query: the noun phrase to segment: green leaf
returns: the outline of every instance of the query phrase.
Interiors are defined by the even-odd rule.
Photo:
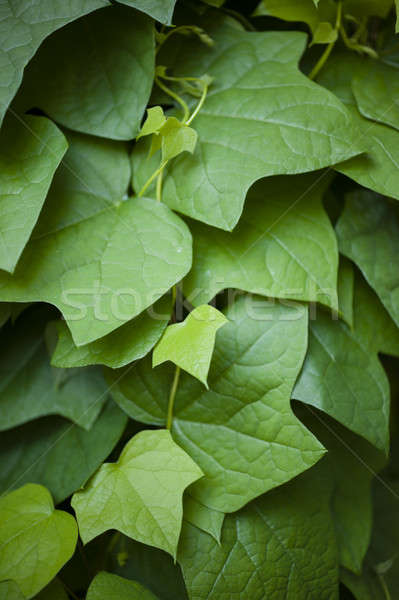
[[[151,199],[137,198],[124,199],[130,174],[125,144],[78,135],[74,135],[62,169],[58,171],[45,206],[31,240],[27,245],[14,276],[0,273],[0,300],[25,302],[41,300],[56,305],[64,315],[76,346],[84,345],[104,336],[138,315],[162,296],[187,273],[191,265],[191,236],[186,225],[164,205]]]
[[[89,478],[108,456],[113,449],[123,433],[127,420],[126,416],[115,404],[110,402],[106,406],[90,430],[86,431],[79,426],[73,425],[58,417],[47,417],[10,430],[2,433],[0,440],[0,459],[3,466],[0,475],[0,492],[6,492],[23,484],[31,482],[41,484],[48,488],[57,505],[85,484]]]
[[[177,0],[118,0],[118,2],[131,6],[149,15],[153,18],[167,25],[171,24],[175,4]]]
[[[369,319],[369,306],[372,312],[379,309],[370,303],[374,300],[368,295],[358,295],[355,287],[354,310],[355,327],[352,331],[345,323],[332,319],[330,315],[320,312],[310,325],[309,346],[303,369],[294,389],[293,397],[325,412],[352,431],[363,437],[379,449],[387,452],[389,445],[389,415],[390,397],[388,380],[377,355],[377,349],[372,345],[371,338],[365,339],[364,334],[367,330]],[[359,308],[360,302],[370,302],[366,305]]]
[[[227,516],[222,530],[222,540],[220,546],[207,534],[188,524],[183,527],[178,556],[190,597],[196,600],[218,600],[222,598],[247,598],[253,600],[272,598],[290,600],[307,600],[313,596],[321,600],[338,600],[338,573],[334,532],[329,509],[330,491],[328,481],[317,466],[281,488],[272,492],[253,502],[236,514]]]
[[[128,140],[136,137],[151,91],[154,75],[154,42],[153,25],[147,17],[123,6],[109,6],[64,28],[45,42],[27,69],[22,102],[26,108],[39,107],[56,121],[73,130],[118,140]]]
[[[393,2],[392,0],[344,0],[344,5],[345,13],[358,18],[369,16],[377,16],[383,18],[387,17],[392,8]]]
[[[224,513],[211,509],[206,506],[191,496],[189,492],[186,492],[184,499],[184,519],[186,521],[212,536],[220,544],[221,533],[225,515]]]
[[[168,326],[153,352],[153,367],[157,366],[166,361],[171,361],[200,381],[208,388],[207,379],[215,342],[216,333],[227,321],[226,317],[216,309],[207,303],[194,309],[183,322]]]
[[[177,76],[209,74],[214,80],[203,107],[193,123],[199,137],[194,155],[187,154],[178,157],[166,170],[163,200],[172,208],[193,218],[226,230],[232,230],[240,218],[247,191],[256,180],[269,175],[302,173],[322,168],[344,160],[363,151],[355,141],[352,119],[340,102],[326,90],[316,85],[298,71],[297,64],[305,47],[306,35],[295,32],[278,32],[256,33],[243,31],[229,25],[222,16],[212,16],[212,22],[199,22],[216,41],[211,49],[195,39],[175,36],[173,53],[179,59],[174,72]],[[141,142],[133,149],[134,188],[139,190],[148,178],[153,165],[147,158],[147,144]]]
[[[107,391],[101,370],[95,367],[83,370],[77,369],[71,370],[55,369],[50,366],[50,359],[44,336],[44,328],[51,314],[47,310],[36,307],[20,316],[14,327],[10,324],[1,331],[0,346],[0,370],[1,374],[0,395],[1,416],[0,421],[0,430],[8,429],[48,414],[57,414],[65,416],[86,429],[90,429],[99,414],[107,396]]]
[[[2,241],[0,249],[0,268],[13,273],[20,256],[38,218],[55,171],[67,149],[67,144],[65,138],[55,125],[43,117],[22,117],[9,114],[0,132],[0,233]]]
[[[0,4],[2,31],[7,34],[2,36],[0,47],[0,60],[2,67],[2,72],[0,82],[0,124],[9,105],[21,82],[24,68],[36,51],[46,36],[70,22],[90,12],[107,4],[104,0],[71,0],[66,3],[51,0],[20,0],[16,6],[8,0],[1,0]]]
[[[318,461],[324,452],[323,448],[293,415],[289,402],[293,385],[302,365],[307,345],[307,309],[303,306],[286,306],[257,297],[241,296],[225,313],[230,322],[218,332],[215,350],[208,380],[210,390],[204,390],[203,385],[183,372],[176,397],[172,433],[174,438],[202,469],[206,476],[190,488],[190,494],[197,500],[209,507],[222,512],[233,512],[257,496],[291,479]],[[107,376],[114,399],[133,419],[162,426],[166,422],[167,401],[173,378],[173,369],[166,365],[153,371],[149,359],[144,359],[132,368],[119,371],[108,371]]]
[[[151,108],[147,109],[147,116],[137,136],[137,140],[142,137],[156,133],[160,131],[163,126],[166,122],[166,118],[163,110],[161,106],[156,106]]]
[[[399,250],[399,222],[396,210],[389,201],[377,196],[373,193],[365,190],[359,190],[346,196],[345,208],[336,228],[341,252],[356,263],[377,294],[394,321],[399,327],[399,278],[396,263]]]
[[[65,322],[61,321],[57,322],[58,336],[58,342],[51,360],[52,365],[59,367],[78,367],[96,364],[103,364],[113,368],[122,367],[145,356],[156,344],[164,331],[170,319],[172,307],[170,297],[164,296],[149,309],[106,336],[86,345],[78,347],[74,344],[72,336]]]
[[[345,569],[341,569],[341,580],[352,593],[357,600],[387,600],[387,597],[376,572],[369,566],[367,566],[361,576],[355,574]]]
[[[117,575],[102,571],[95,576],[87,592],[86,600],[156,600],[156,597],[150,591],[146,589],[139,583],[125,579]]]
[[[210,301],[222,289],[235,287],[249,292],[275,297],[322,302],[337,309],[337,283],[338,253],[336,239],[330,222],[322,206],[322,198],[330,178],[325,172],[304,176],[271,178],[260,181],[249,192],[243,214],[239,223],[232,233],[221,231],[196,222],[190,222],[193,238],[193,267],[184,281],[184,291],[189,300],[196,305]]]
[[[63,511],[54,510],[54,505],[50,494],[42,485],[28,484],[0,498],[0,519],[2,526],[0,533],[0,580],[11,579],[17,583],[23,593],[28,599],[32,597],[49,583],[74,552],[78,536],[78,532],[75,520],[71,515]]]
[[[371,60],[367,65],[367,69],[362,70],[359,75],[355,75],[352,86],[358,107],[361,114],[368,118],[391,126],[399,130],[399,104],[395,103],[399,92],[399,73],[397,69],[391,66],[375,60]]]
[[[162,156],[162,162],[171,160],[186,151],[192,154],[194,152],[196,145],[198,136],[196,131],[192,128],[181,122],[174,117],[169,117],[163,126],[160,131]]]
[[[69,598],[62,583],[57,579],[55,579],[35,597],[35,600],[69,600]]]
[[[340,258],[338,274],[338,286],[339,312],[342,319],[353,329],[354,309],[354,271],[351,262],[342,256]]]
[[[182,496],[185,488],[202,476],[202,472],[184,451],[175,444],[168,430],[142,431],[132,438],[125,447],[117,463],[105,463],[91,479],[85,489],[74,494],[71,503],[76,513],[81,537],[85,544],[101,533],[110,529],[115,529],[139,541],[165,550],[175,557],[181,526],[183,509]]]
[[[17,584],[13,581],[9,580],[10,581],[6,581],[0,582],[0,600],[25,600],[25,597],[20,590]]]

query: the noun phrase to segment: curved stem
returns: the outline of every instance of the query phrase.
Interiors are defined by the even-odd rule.
[[[142,197],[155,178],[162,172],[167,163],[167,161],[163,161],[165,162],[162,162],[159,168],[155,171],[154,172],[146,182],[141,189],[138,195],[138,197]]]
[[[372,58],[378,58],[377,52],[372,48],[368,46],[360,44],[353,40],[354,39],[349,38],[343,25],[341,23],[340,28],[340,32],[344,43],[348,49],[353,50],[359,52],[363,52],[367,54]]]
[[[379,580],[385,596],[386,596],[386,600],[392,600],[391,597],[391,595],[384,578],[379,572],[378,577]]]
[[[337,40],[335,40],[328,45],[318,61],[308,76],[312,80],[314,80],[327,61],[335,45]],[[337,36],[338,38],[338,33],[341,27],[342,15],[342,1],[339,1],[337,8],[337,15],[335,27],[335,31],[337,32]]]
[[[166,163],[162,169],[159,173],[157,178],[156,189],[156,198],[158,202],[161,202],[162,200],[162,188],[163,174]]]
[[[170,37],[176,33],[180,33],[186,31],[190,31],[192,30],[192,26],[182,25],[184,26],[175,27],[168,32],[163,39],[159,44],[156,49],[155,54],[156,52],[157,55],[161,48],[167,41]]]
[[[195,118],[201,109],[205,101],[207,95],[208,89],[208,85],[205,85],[200,99],[195,109],[191,115],[188,119],[186,123],[188,125],[192,124],[191,123]]]
[[[181,371],[180,367],[176,366],[174,377],[169,397],[166,428],[170,430],[172,426],[173,416],[173,411],[175,398],[178,386],[180,375],[180,371]]]
[[[183,119],[184,123],[189,117],[189,109],[187,103],[177,94],[162,82],[159,78],[160,77],[155,77],[155,81],[160,88],[177,102],[179,103],[182,108],[184,113]]]

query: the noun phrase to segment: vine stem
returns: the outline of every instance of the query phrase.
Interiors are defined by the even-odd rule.
[[[159,77],[155,77],[155,81],[160,88],[161,89],[168,95],[178,102],[182,108],[184,113],[183,120],[183,122],[186,122],[189,118],[190,112],[187,103],[177,94],[162,82]]]
[[[378,578],[380,582],[382,588],[386,597],[386,600],[392,600],[391,597],[391,595],[388,588],[384,578],[379,572],[378,574]]]
[[[208,89],[208,85],[204,85],[204,88],[200,99],[195,109],[191,115],[188,119],[186,123],[188,125],[190,125],[197,115],[201,109],[205,101],[207,95]]]
[[[162,162],[159,168],[155,171],[152,174],[142,187],[138,195],[138,197],[142,197],[155,178],[159,176],[161,174],[167,163],[167,161],[163,161],[165,162]]]
[[[180,367],[176,366],[174,377],[169,397],[168,406],[167,419],[166,427],[169,431],[172,427],[173,415],[174,403],[178,386],[181,371]]]
[[[339,1],[337,8],[337,15],[335,27],[335,31],[337,32],[337,39],[332,42],[330,42],[316,64],[313,68],[308,77],[312,80],[314,80],[327,61],[335,45],[338,38],[338,33],[341,29],[342,15],[342,1]]]

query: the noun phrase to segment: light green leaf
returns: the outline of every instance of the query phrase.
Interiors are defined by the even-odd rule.
[[[183,322],[168,326],[153,352],[153,368],[167,361],[171,361],[200,381],[208,388],[207,379],[215,342],[216,333],[227,321],[226,317],[215,308],[206,304],[194,309]]]
[[[391,66],[375,60],[370,60],[367,64],[367,70],[363,69],[359,74],[355,74],[352,85],[353,90],[360,113],[368,118],[391,126],[399,130],[399,102],[397,99],[399,92],[399,71],[395,68]]]
[[[17,5],[9,0],[1,0],[0,4],[2,35],[0,46],[0,62],[2,66],[0,85],[0,124],[9,105],[21,82],[24,68],[36,51],[46,36],[70,22],[96,9],[108,4],[103,0],[71,0],[67,2],[48,0],[19,0]]]
[[[66,139],[54,124],[42,117],[18,116],[9,114],[6,119],[0,133],[0,234],[2,242],[0,248],[0,269],[13,272],[20,256],[38,218],[55,171],[67,149]]]
[[[218,332],[215,349],[208,380],[210,391],[205,390],[201,383],[182,372],[176,397],[172,433],[174,438],[202,469],[206,476],[190,488],[190,494],[197,500],[209,507],[222,512],[233,512],[257,496],[291,479],[318,461],[324,452],[323,448],[293,415],[289,401],[294,383],[302,366],[307,344],[307,309],[303,306],[286,306],[257,297],[241,296],[225,313],[230,322]],[[153,371],[149,359],[144,359],[132,368],[124,371],[108,371],[107,378],[112,387],[111,392],[120,407],[132,417],[143,422],[162,425],[166,422],[167,402],[174,369],[164,365]]]
[[[204,72],[215,78],[205,103],[193,124],[198,134],[198,142],[194,155],[187,154],[180,156],[167,167],[162,199],[171,207],[193,218],[227,230],[233,229],[240,217],[247,191],[256,180],[269,175],[298,173],[312,171],[334,164],[357,154],[362,150],[355,141],[352,120],[347,111],[336,98],[300,73],[297,66],[306,42],[306,35],[295,32],[277,32],[257,33],[242,31],[232,27],[218,15],[212,15],[212,22],[199,22],[216,41],[211,49],[195,39],[174,36],[174,53],[179,59],[173,74],[201,76]],[[153,164],[147,160],[147,144],[140,142],[133,151],[134,187],[139,190],[153,170]]]
[[[186,151],[192,154],[194,152],[196,145],[198,136],[196,131],[192,128],[182,123],[174,117],[169,117],[160,131],[161,139],[162,161],[166,161],[171,160],[180,154]]]
[[[163,295],[188,272],[191,265],[191,236],[186,225],[164,205],[151,199],[135,198],[124,200],[130,173],[125,144],[76,135],[71,137],[71,145],[66,155],[63,168],[58,171],[44,209],[32,237],[21,258],[15,275],[0,274],[0,300],[25,302],[41,300],[56,305],[61,311],[71,331],[74,343],[79,346],[89,343],[108,334],[141,313]]]
[[[339,313],[341,317],[351,328],[353,327],[354,309],[353,302],[354,304],[354,271],[351,262],[341,255],[339,263],[338,280]]]
[[[0,600],[25,600],[25,597],[20,590],[17,584],[13,581],[9,580],[10,581],[6,581],[0,582]]]
[[[224,513],[211,509],[206,506],[191,496],[189,492],[186,492],[184,499],[184,520],[194,525],[199,529],[209,534],[219,543],[220,543],[221,532],[225,515]]]
[[[106,336],[86,345],[77,347],[74,343],[70,331],[64,321],[56,322],[59,336],[57,345],[51,360],[53,366],[70,368],[98,364],[103,364],[113,368],[122,367],[145,356],[156,344],[164,331],[170,319],[172,309],[171,300],[168,296],[164,296],[149,309]]]
[[[358,294],[355,288],[354,308],[354,318],[355,326],[352,331],[344,322],[335,320],[329,315],[319,311],[316,320],[311,321],[308,353],[306,357],[303,369],[294,389],[293,397],[325,412],[352,431],[363,437],[379,449],[387,452],[389,445],[389,417],[390,397],[388,380],[377,355],[377,351],[370,341],[363,338],[368,326],[369,318],[367,305],[359,309],[360,302],[367,302],[371,297]],[[363,319],[367,320],[362,324]]]
[[[149,135],[156,133],[161,129],[166,122],[166,118],[163,110],[161,106],[157,106],[147,109],[147,116],[138,134],[137,139]]]
[[[347,195],[345,208],[336,228],[341,252],[356,263],[363,273],[368,282],[376,292],[395,323],[399,326],[399,272],[397,266],[397,258],[399,251],[399,221],[395,208],[385,199],[365,190],[360,190]]]
[[[139,433],[130,440],[123,450],[117,463],[105,463],[90,480],[85,489],[74,494],[71,503],[76,513],[81,537],[85,543],[107,530],[115,529],[141,542],[160,548],[175,556],[181,528],[183,509],[182,497],[185,488],[202,476],[202,472],[193,461],[172,439],[169,431],[165,430],[152,431],[148,430]]]
[[[147,589],[137,582],[128,580],[117,575],[102,571],[95,576],[91,583],[87,593],[86,600],[156,600],[156,597]]]
[[[61,568],[70,558],[74,552],[78,536],[78,532],[75,520],[71,515],[63,511],[54,510],[54,505],[50,494],[42,485],[28,484],[0,498],[0,520],[2,524],[0,532],[0,580],[11,579],[16,582],[25,596],[31,598],[51,581]]]
[[[14,326],[10,325],[1,331],[0,344],[0,430],[9,429],[43,415],[54,414],[62,415],[89,430],[99,414],[107,396],[107,391],[101,370],[93,367],[84,370],[78,369],[71,370],[55,369],[50,366],[50,357],[45,343],[44,328],[51,315],[47,310],[35,307],[19,318]]]
[[[322,302],[337,309],[337,283],[338,253],[336,239],[330,222],[322,206],[322,197],[331,178],[324,172],[305,176],[271,178],[260,181],[249,192],[243,214],[238,225],[232,233],[224,232],[196,222],[190,222],[193,238],[193,267],[184,281],[184,293],[194,305],[208,302],[224,288],[236,288],[267,296]]]
[[[1,434],[0,441],[0,457],[2,468],[0,475],[0,492],[6,492],[28,482],[39,483],[48,488],[57,505],[85,484],[89,478],[109,455],[122,435],[127,421],[126,415],[113,403],[109,402],[90,430],[86,431],[79,426],[73,425],[58,417],[47,417],[10,430]]]
[[[175,4],[177,0],[117,0],[121,3],[135,8],[146,13],[155,19],[167,25],[171,24]]]
[[[109,6],[64,28],[45,42],[29,66],[25,75],[23,104],[24,108],[39,107],[56,121],[73,130],[118,140],[128,140],[136,137],[152,88],[154,73],[154,42],[153,25],[147,17],[123,6]]]
[[[328,44],[332,43],[336,41],[338,37],[338,33],[329,22],[320,22],[315,30],[313,34],[313,44]]]
[[[322,468],[316,467],[281,488],[272,492],[253,502],[236,514],[227,516],[222,531],[222,540],[220,545],[207,534],[188,524],[183,527],[178,556],[190,597],[194,600],[219,600],[223,598],[239,598],[255,600],[273,599],[280,600],[307,600],[314,597],[320,600],[338,600],[338,573],[334,532],[329,509],[330,491],[328,481],[324,476]]]

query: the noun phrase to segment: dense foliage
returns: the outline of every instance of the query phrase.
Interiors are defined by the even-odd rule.
[[[399,378],[399,47],[394,0],[14,0],[0,0],[0,327],[0,600],[339,600],[394,600],[399,591]]]

